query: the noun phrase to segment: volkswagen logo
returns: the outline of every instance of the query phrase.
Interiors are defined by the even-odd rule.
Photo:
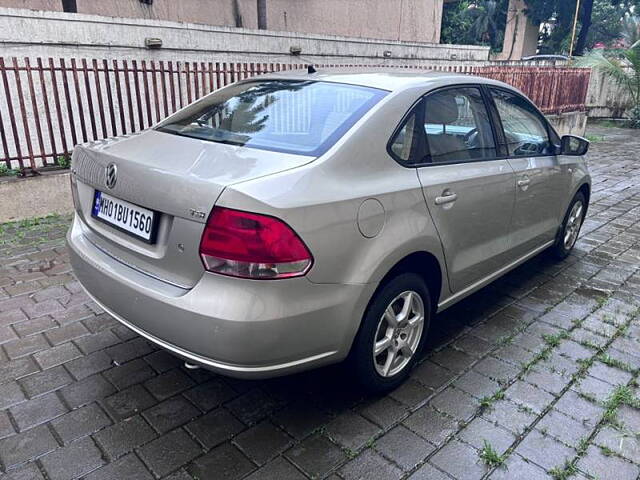
[[[106,185],[109,189],[113,189],[115,186],[117,182],[117,167],[114,163],[110,163],[106,168],[106,182],[105,180]]]

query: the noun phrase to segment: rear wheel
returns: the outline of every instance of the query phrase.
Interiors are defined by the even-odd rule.
[[[570,204],[565,216],[564,220],[557,237],[556,242],[552,248],[552,252],[556,258],[563,260],[569,255],[576,243],[584,218],[587,206],[585,197],[582,192],[578,192]]]
[[[428,287],[420,276],[412,273],[406,273],[395,277],[380,289],[371,301],[363,319],[360,330],[354,342],[350,358],[356,378],[365,389],[374,392],[382,392],[394,389],[404,381],[415,363],[424,344],[430,321],[431,303]]]

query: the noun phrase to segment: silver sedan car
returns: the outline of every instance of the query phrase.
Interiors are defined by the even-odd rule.
[[[579,136],[560,137],[537,108],[520,91],[500,82],[465,75],[354,70],[282,72],[243,80],[204,97],[145,132],[79,146],[74,150],[71,179],[76,212],[67,240],[76,277],[99,306],[132,330],[185,360],[188,367],[203,367],[233,377],[262,378],[285,374],[345,360],[365,388],[379,392],[399,386],[417,360],[433,316],[548,248],[562,260],[574,246],[588,206],[591,181],[583,157],[590,144]]]

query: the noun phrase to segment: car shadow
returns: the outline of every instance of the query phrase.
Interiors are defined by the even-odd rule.
[[[442,350],[452,344],[454,351],[456,339],[483,322],[490,324],[500,311],[510,307],[530,318],[532,314],[545,312],[550,306],[543,300],[532,300],[526,296],[579,258],[573,255],[559,265],[548,253],[543,252],[489,285],[476,292],[433,318],[430,326],[428,340],[417,366],[425,368],[422,376],[429,376],[429,370],[434,364],[429,362]],[[349,374],[343,363],[269,380],[242,380],[222,377],[204,370],[196,371],[201,380],[219,378],[241,394],[257,390],[262,393],[255,398],[268,403],[265,414],[292,403],[312,405],[336,415],[356,406],[374,402],[381,397],[363,392]],[[417,404],[420,398],[404,401],[404,396],[391,391],[390,396],[396,398],[406,405]],[[451,379],[456,375],[455,368],[448,372],[446,363],[437,369],[447,371]],[[435,390],[425,387],[422,393],[425,401]],[[413,396],[420,395],[420,391],[413,391]],[[401,386],[398,390],[413,387]],[[499,345],[487,345],[492,349]],[[407,382],[416,382],[412,378]]]

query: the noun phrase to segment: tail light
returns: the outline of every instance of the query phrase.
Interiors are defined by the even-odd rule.
[[[314,259],[303,242],[287,224],[276,218],[269,216],[219,207],[214,207],[206,225],[201,241],[199,253],[207,271],[238,277],[257,279],[273,279],[286,278],[304,275],[309,269]]]

